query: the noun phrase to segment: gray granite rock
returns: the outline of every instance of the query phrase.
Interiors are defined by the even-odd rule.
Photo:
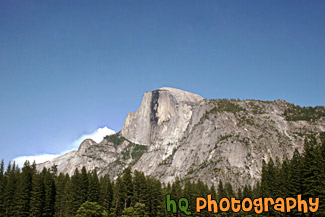
[[[281,160],[285,157],[291,157],[295,148],[301,151],[303,147],[304,134],[314,132],[325,132],[325,117],[312,121],[287,121],[284,115],[285,110],[293,104],[280,100],[270,102],[253,100],[207,100],[198,95],[173,88],[161,88],[157,90],[145,93],[140,108],[135,112],[130,113],[126,119],[122,130],[116,134],[105,138],[102,142],[98,144],[91,140],[86,140],[82,143],[77,151],[73,151],[47,162],[38,165],[39,169],[57,164],[59,172],[73,174],[75,168],[81,169],[84,165],[88,170],[97,169],[100,176],[108,172],[114,179],[123,169],[128,166],[160,179],[164,183],[172,182],[176,176],[182,179],[202,180],[210,185],[217,185],[219,180],[232,182],[235,187],[244,184],[253,184],[259,179],[261,174],[262,160],[267,161],[271,158]]]

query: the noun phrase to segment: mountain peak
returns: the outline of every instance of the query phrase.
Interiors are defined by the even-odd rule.
[[[89,139],[85,139],[80,145],[78,149],[78,151],[84,151],[86,150],[91,146],[98,143],[96,143],[96,142],[91,139],[87,138]]]
[[[195,106],[199,105],[204,98],[196,94],[170,87],[164,87],[153,91],[145,92],[141,105],[137,111],[129,113],[125,121],[123,128],[121,132],[124,137],[135,143],[148,145],[164,141],[164,143],[172,143],[182,138],[191,118],[193,109]]]
[[[191,102],[193,103],[198,102],[205,99],[197,94],[195,94],[190,92],[175,88],[169,87],[162,87],[155,91],[166,91],[170,92],[170,94],[174,96],[177,101],[184,101]]]
[[[99,176],[108,173],[113,177],[117,177],[125,167],[129,166],[146,174],[158,177],[164,183],[172,182],[177,177],[183,180],[189,179],[195,182],[198,178],[206,183],[216,185],[219,180],[233,183],[234,187],[247,184],[252,185],[260,178],[262,167],[262,160],[277,159],[282,160],[283,156],[290,158],[295,149],[303,150],[304,134],[325,132],[325,107],[307,108],[293,105],[281,100],[273,101],[219,99],[203,100],[202,96],[185,91],[169,87],[163,87],[156,90],[146,92],[137,111],[128,114],[121,132],[110,136],[98,143],[88,139],[83,142],[77,151],[67,153],[51,161],[38,165],[39,170],[45,166],[49,168],[54,164],[58,165],[58,172],[73,174],[75,168],[81,169],[85,165],[87,170],[98,169]]]

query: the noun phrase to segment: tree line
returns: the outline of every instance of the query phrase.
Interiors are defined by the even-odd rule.
[[[325,137],[323,132],[320,136],[308,136],[305,140],[304,151],[300,154],[296,149],[291,159],[284,158],[282,162],[277,159],[270,159],[267,163],[263,161],[261,179],[254,186],[246,185],[235,190],[230,183],[218,182],[217,189],[212,185],[210,187],[201,181],[182,180],[178,178],[172,183],[165,185],[153,177],[144,175],[144,173],[126,168],[121,175],[114,180],[107,174],[98,178],[97,170],[87,171],[84,166],[79,172],[77,168],[72,176],[63,173],[57,174],[56,166],[38,172],[35,163],[30,164],[27,160],[21,170],[17,165],[9,163],[5,170],[3,160],[0,166],[0,216],[42,216],[46,217],[55,216],[120,216],[124,217],[131,216],[185,216],[183,212],[171,213],[166,211],[166,195],[170,194],[173,199],[177,200],[184,197],[189,201],[189,211],[195,216],[325,216]],[[311,197],[320,197],[319,210],[315,213],[304,214],[295,210],[289,213],[280,213],[272,209],[268,212],[257,215],[253,212],[243,212],[235,213],[229,212],[214,214],[205,209],[199,213],[195,213],[196,197],[204,197],[210,193],[215,200],[234,197],[238,199],[249,198],[269,197],[276,198],[295,197],[301,193],[304,199]]]

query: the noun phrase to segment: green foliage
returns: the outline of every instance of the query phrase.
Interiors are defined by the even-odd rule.
[[[43,216],[47,216],[49,217],[54,215],[55,211],[55,202],[56,190],[54,178],[50,171],[47,171],[44,176],[44,197],[45,195],[43,211]]]
[[[104,208],[97,203],[95,202],[91,202],[87,201],[83,203],[78,210],[76,215],[74,216],[79,217],[107,217],[108,215]]]
[[[104,139],[108,142],[110,142],[117,146],[121,145],[126,139],[123,137],[118,133],[110,135],[104,137]]]
[[[5,187],[5,183],[4,170],[5,172],[4,166],[4,162],[2,159],[0,166],[0,195],[3,195],[0,198],[0,217],[2,214],[3,216],[5,212],[4,201],[4,196],[3,198]]]
[[[40,174],[34,174],[32,182],[32,188],[30,206],[30,212],[32,215],[33,216],[42,216],[44,205],[45,196],[44,179],[44,173]]]
[[[58,177],[56,177],[56,189],[55,208],[55,216],[64,216],[65,213],[67,213],[68,203],[67,204],[68,196],[66,192],[69,192],[69,187],[70,177],[67,175],[62,174],[64,173],[60,173]]]
[[[82,203],[86,201],[87,198],[85,198],[85,191],[87,194],[88,186],[86,187],[81,175],[78,169],[76,168],[74,173],[72,177],[71,176],[71,180],[69,183],[69,192],[67,196],[68,198],[68,214],[71,215],[75,215],[78,209]],[[80,189],[82,188],[87,188],[85,189]]]
[[[131,152],[132,159],[136,159],[136,160],[140,159],[142,155],[146,152],[148,147],[144,145],[134,144],[132,154]]]
[[[247,125],[256,126],[258,128],[260,127],[255,123],[253,118],[251,118],[248,116],[242,116],[238,118],[238,125],[241,126]]]
[[[227,193],[225,189],[224,188],[223,182],[220,180],[219,179],[218,189],[217,187],[218,197],[219,201],[221,198],[227,197]]]
[[[133,160],[133,164],[135,164],[147,150],[148,147],[144,145],[136,144],[130,142],[127,147],[126,147],[122,153],[123,157],[121,157],[125,160],[130,159],[130,156]]]
[[[125,207],[125,187],[123,184],[121,177],[120,176],[116,179],[114,187],[114,194],[113,198],[114,202],[114,208],[113,206],[114,212],[114,214],[111,210],[111,212],[113,215],[114,216],[120,216],[122,211]]]
[[[88,198],[89,180],[88,174],[85,167],[82,167],[81,173],[79,177],[78,184],[78,188],[79,196],[78,194],[81,203],[86,202]]]
[[[100,178],[100,202],[99,202],[102,207],[108,212],[112,207],[113,201],[113,183],[112,183],[108,174],[107,174]]]
[[[89,186],[88,187],[88,194],[87,201],[92,202],[99,202],[100,192],[100,187],[99,180],[97,175],[97,171],[96,170],[92,170],[94,171],[88,173],[88,182]]]
[[[134,172],[133,184],[134,186],[133,199],[135,202],[142,203],[146,203],[147,201],[146,195],[148,189],[146,188],[147,186],[146,182],[146,178],[143,172],[135,171]]]
[[[265,113],[264,109],[260,106],[259,106],[257,101],[250,101],[248,104],[250,110],[254,115],[263,114]],[[267,103],[271,103],[268,101],[269,102],[265,101],[262,101],[265,103],[265,102]]]
[[[203,115],[200,120],[200,123],[202,123],[212,114],[216,114],[226,112],[233,113],[235,114],[242,111],[243,112],[247,111],[246,110],[246,109],[240,106],[233,101],[235,100],[222,99],[218,99],[216,100],[210,100],[210,103],[213,104],[214,107],[210,110],[205,112]]]
[[[310,197],[320,197],[319,210],[311,216],[325,216],[325,133],[306,137],[304,151],[300,154],[296,149],[291,159],[284,158],[281,163],[279,159],[271,159],[263,164],[261,179],[255,186],[246,185],[235,190],[229,182],[223,184],[220,178],[216,191],[214,186],[209,187],[201,181],[192,182],[188,179],[182,181],[178,178],[172,183],[162,187],[160,181],[141,172],[132,171],[130,167],[125,169],[122,174],[115,181],[111,180],[108,174],[98,179],[96,170],[88,171],[84,168],[79,172],[77,168],[72,176],[61,174],[57,175],[52,169],[45,169],[41,172],[36,171],[35,166],[26,162],[21,171],[15,164],[9,164],[6,171],[4,171],[4,164],[0,163],[0,216],[115,216],[159,216],[184,216],[184,213],[180,212],[174,214],[166,212],[166,204],[165,195],[170,194],[172,199],[177,200],[183,197],[187,198],[189,202],[189,210],[193,216],[215,216],[206,209],[196,214],[196,197],[204,197],[210,193],[213,199],[219,200],[224,197],[249,198],[267,197],[278,198],[295,197],[300,193],[306,201]],[[255,216],[253,212],[246,213],[242,212],[238,213],[228,212],[217,214],[221,216]],[[271,208],[269,213],[263,213],[257,216],[284,216]],[[300,216],[296,209],[290,213],[286,213],[285,216]]]
[[[325,180],[324,182],[325,174],[325,165],[324,142],[321,138],[320,134],[318,139],[315,135],[311,135],[305,138],[304,152],[301,155],[296,149],[291,160],[284,159],[281,164],[277,159],[277,163],[275,165],[272,159],[267,163],[263,162],[261,185],[261,191],[260,195],[264,197],[274,197],[272,198],[281,197],[295,197],[299,194],[302,194],[303,199],[307,200],[311,197],[316,198],[316,197],[320,198],[319,209],[313,216],[325,216],[325,208],[324,204],[325,200]],[[298,216],[302,214],[295,209],[290,214],[290,216]],[[272,215],[277,216],[279,214],[273,211]],[[258,192],[257,186],[255,190]]]
[[[18,216],[23,216],[28,215],[28,214],[30,210],[30,202],[32,187],[32,177],[34,172],[28,161],[26,161],[23,168],[19,178],[18,189],[16,212]]]
[[[214,103],[215,107],[211,110],[209,111],[212,113],[216,113],[221,112],[219,113],[225,112],[236,113],[241,111],[245,111],[247,110],[237,104],[233,102],[234,100],[223,99],[219,99],[217,100],[210,100]]]
[[[325,108],[324,106],[308,107],[301,107],[298,105],[291,105],[285,110],[284,115],[287,121],[302,121],[300,120],[308,121],[314,121],[320,119],[321,117],[325,117]]]
[[[122,215],[122,217],[145,217],[149,216],[145,214],[145,204],[140,203],[136,203],[134,207],[129,207],[123,210]]]
[[[133,182],[131,172],[131,168],[129,167],[123,171],[122,178],[121,182],[123,187],[120,189],[122,196],[124,204],[125,209],[126,208],[131,206],[132,199],[133,197]]]
[[[6,172],[4,173],[3,182],[3,197],[1,197],[3,202],[1,210],[2,210],[3,217],[4,216],[15,216],[16,212],[17,198],[18,193],[17,184],[19,183],[19,179],[21,178],[20,174],[20,171],[14,162],[11,166],[11,163],[9,162]]]
[[[226,135],[220,136],[220,139],[219,137],[218,142],[220,142],[224,140],[228,140],[227,139],[232,137],[234,135],[228,134]]]

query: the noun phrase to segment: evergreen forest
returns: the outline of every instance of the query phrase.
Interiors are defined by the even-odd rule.
[[[296,149],[291,159],[270,159],[267,163],[263,161],[261,179],[254,186],[246,185],[241,188],[234,189],[230,182],[224,183],[220,181],[216,186],[209,186],[200,181],[182,180],[178,178],[172,183],[164,185],[154,177],[146,176],[141,172],[127,168],[114,180],[107,174],[98,178],[97,170],[87,171],[84,166],[81,170],[76,169],[73,175],[58,173],[56,166],[38,171],[35,163],[31,164],[27,161],[21,169],[14,163],[10,163],[5,167],[3,160],[0,166],[0,216],[28,216],[43,217],[58,216],[62,217],[71,216],[86,217],[90,216],[135,217],[146,216],[150,217],[161,216],[186,216],[181,210],[176,213],[166,211],[166,195],[170,194],[172,199],[177,200],[184,197],[188,199],[189,205],[188,209],[192,216],[221,216],[225,217],[240,216],[325,216],[325,132],[318,136],[312,135],[306,136],[304,150],[300,153]],[[199,213],[195,212],[196,197],[204,197],[209,194],[215,199],[236,197],[237,199],[267,197],[277,198],[296,197],[299,193],[305,199],[318,197],[320,201],[318,211],[314,213],[306,213],[298,212],[296,208],[289,213],[281,213],[271,208],[268,212],[257,214],[252,211],[248,212],[241,211],[237,213],[231,212],[220,212],[215,214],[204,209]]]

